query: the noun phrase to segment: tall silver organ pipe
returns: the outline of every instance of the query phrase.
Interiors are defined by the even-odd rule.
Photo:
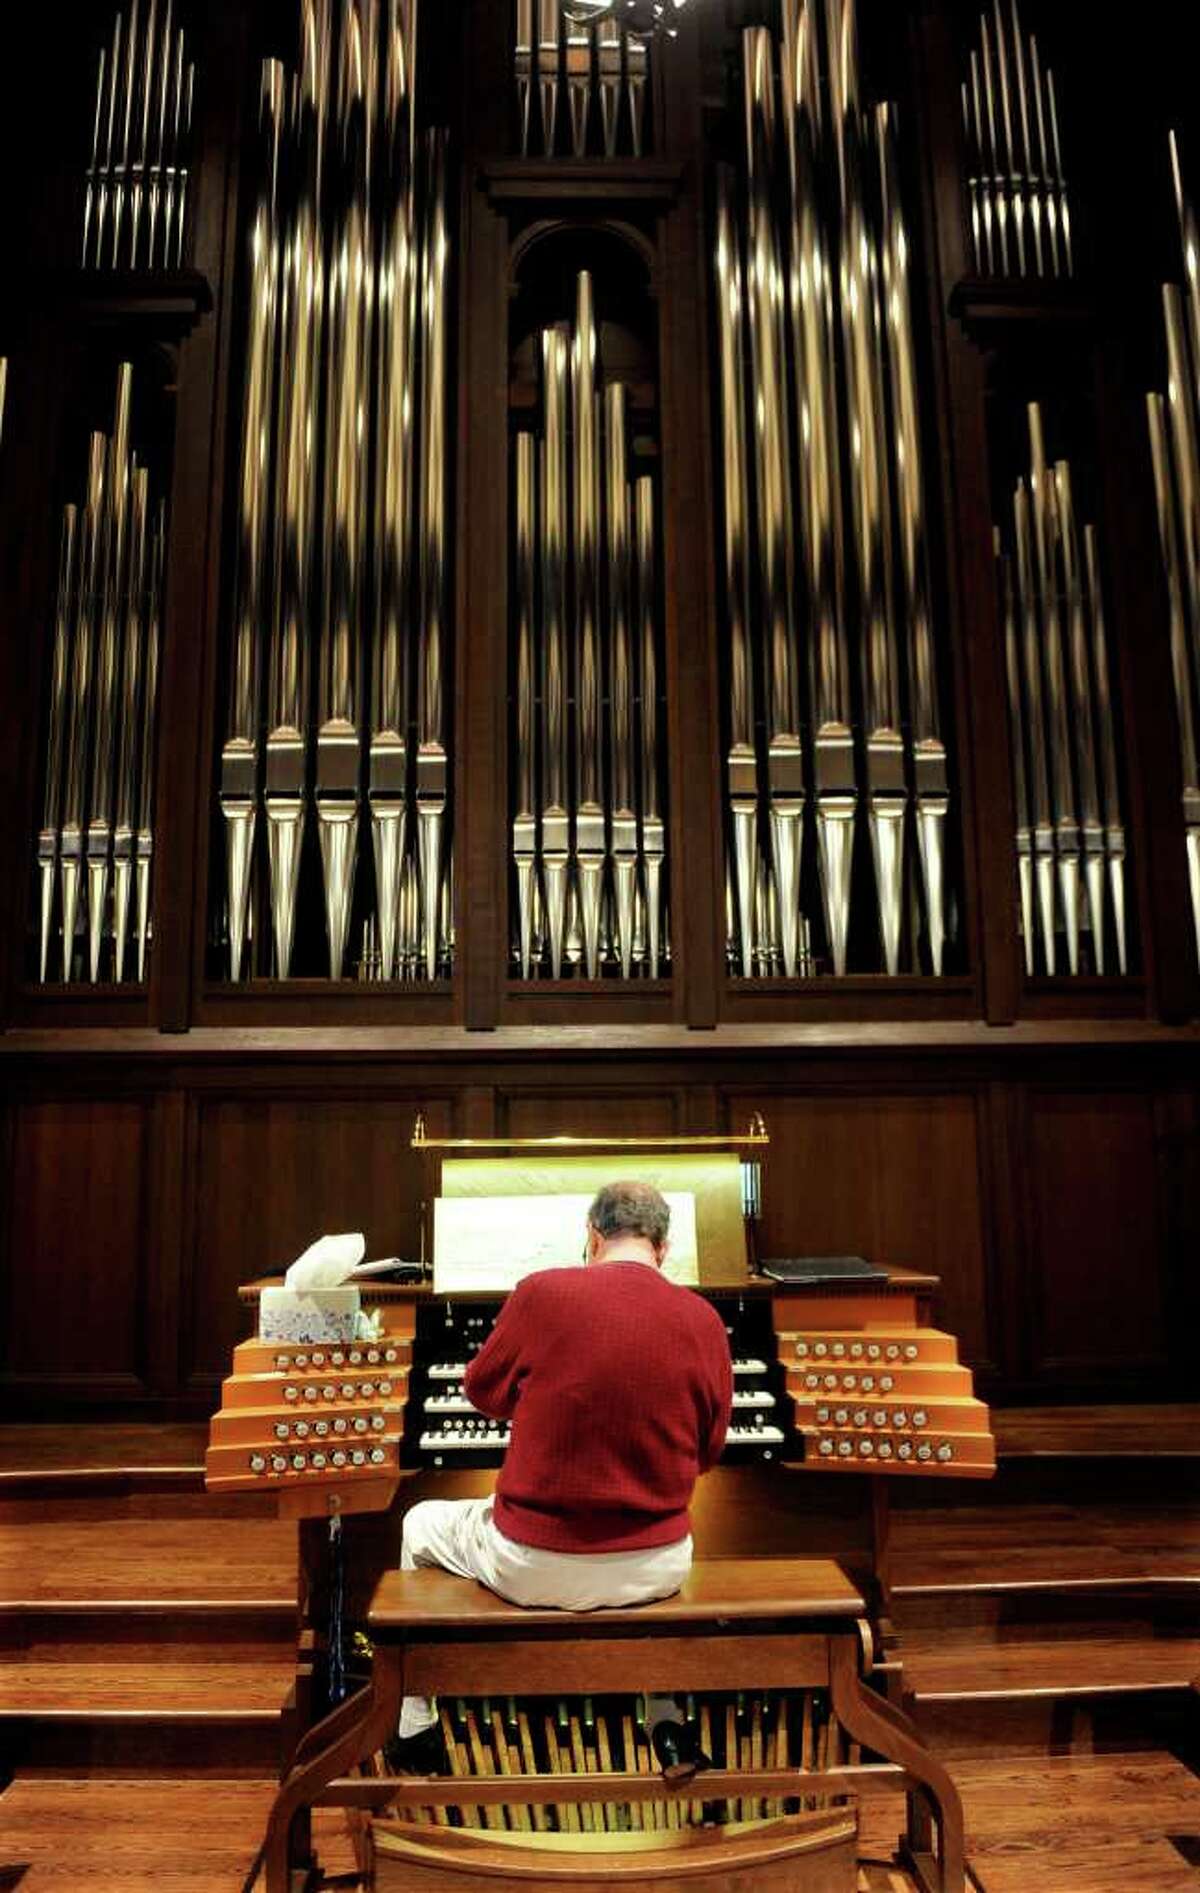
[[[724,515],[725,610],[730,633],[730,748],[727,760],[729,964],[740,976],[806,976],[814,970],[808,888],[819,881],[823,967],[844,975],[852,937],[870,937],[852,907],[864,884],[852,876],[859,802],[867,812],[874,870],[873,924],[882,972],[944,971],[946,949],[945,832],[948,804],[946,744],[940,723],[910,285],[910,240],[900,199],[895,108],[861,106],[854,0],[784,0],[779,48],[782,137],[776,132],[774,43],[764,27],[743,33],[747,160],[744,228],[730,178],[717,173],[716,264]],[[808,800],[817,847],[816,876],[804,868]],[[852,613],[858,624],[853,673],[849,632]],[[753,703],[753,678],[762,677],[762,710]]]
[[[622,977],[628,980],[632,970],[634,908],[637,861],[637,831],[634,784],[633,715],[630,530],[631,500],[628,477],[627,398],[624,385],[612,382],[604,391],[607,444],[605,507],[608,527],[609,675],[611,766],[611,853],[614,908],[614,943]]]
[[[773,870],[779,901],[780,943],[785,973],[794,975],[797,961],[804,796],[795,618],[791,449],[782,317],[784,307],[783,268],[771,201],[777,139],[772,37],[766,28],[750,28],[744,34],[748,204],[747,279],[758,509],[759,597],[766,647],[767,790]]]
[[[799,456],[800,538],[810,619],[809,678],[813,733],[812,764],[820,872],[827,928],[836,969],[844,971],[850,900],[850,877],[856,804],[844,585],[841,448],[836,407],[832,286],[828,247],[819,206],[819,156],[824,137],[818,54],[819,18],[815,0],[793,0],[782,9],[783,116],[787,137],[791,214],[789,288],[797,441],[805,444]]]
[[[517,618],[516,637],[516,803],[513,818],[513,852],[517,890],[518,947],[517,958],[521,978],[531,977],[536,890],[537,824],[535,793],[537,726],[536,722],[535,617],[538,445],[534,433],[524,429],[516,437],[515,501],[515,581]]]
[[[583,270],[576,277],[573,321],[547,327],[535,339],[541,386],[541,435],[523,426],[514,441],[514,641],[512,857],[516,899],[513,971],[519,977],[659,977],[670,954],[666,943],[664,814],[661,796],[656,519],[653,475],[636,471],[628,387],[604,380],[593,279]]]
[[[663,886],[665,856],[665,830],[659,790],[658,684],[656,638],[657,608],[655,499],[653,476],[644,473],[636,480],[634,494],[638,615],[634,648],[640,651],[641,771],[641,815],[645,950],[650,978],[658,978],[664,937]]]
[[[124,976],[133,900],[136,856],[136,782],[139,702],[144,658],[142,639],[148,559],[150,551],[149,474],[135,460],[132,464],[130,504],[130,536],[126,583],[121,607],[124,624],[118,700],[113,843],[113,893],[111,925],[114,979],[120,981]]]
[[[415,147],[413,76],[415,58],[416,0],[391,10],[384,31],[380,198],[381,240],[376,316],[378,343],[375,367],[376,456],[375,461],[375,583],[368,776],[378,913],[379,974],[392,980],[402,963],[412,964],[413,941],[400,930],[403,863],[413,840],[408,814],[412,658],[410,610],[414,564],[414,420],[412,391],[416,383],[418,296],[417,237],[413,186]]]
[[[443,880],[450,872],[445,833],[449,791],[446,717],[447,487],[446,411],[447,395],[447,286],[448,256],[446,135],[433,130],[426,135],[426,215],[422,264],[422,364],[420,595],[416,810],[420,843],[423,959],[427,978],[436,978],[444,937],[441,925]]]
[[[1073,273],[1070,203],[1062,159],[1057,99],[1053,72],[1041,64],[1036,37],[1025,33],[1017,0],[995,0],[979,19],[979,47],[970,51],[969,78],[963,81],[965,163],[974,268],[979,275],[1058,276]]]
[[[89,980],[98,982],[108,903],[112,843],[118,675],[121,641],[121,610],[128,579],[126,565],[131,483],[130,448],[132,365],[124,362],[118,366],[114,432],[107,445],[106,511],[101,534],[100,595],[97,601],[94,688],[89,787],[89,812],[86,839]]]
[[[253,216],[229,730],[222,761],[221,801],[227,833],[228,972],[291,976],[312,796],[323,884],[326,969],[335,980],[349,974],[354,915],[363,919],[359,978],[431,980],[447,974],[451,962],[447,408],[450,258],[445,134],[415,132],[416,0],[299,0],[300,62],[294,75],[269,61],[264,71],[259,192]],[[259,867],[253,841],[259,812],[265,817],[273,959],[268,963],[263,929],[247,952]],[[370,814],[370,848],[359,810],[364,787]]]
[[[325,366],[325,476],[322,497],[322,597],[317,680],[316,811],[323,870],[330,976],[342,976],[352,894],[358,825],[360,756],[362,744],[359,647],[366,597],[366,531],[369,464],[372,326],[374,297],[368,171],[374,148],[379,22],[376,0],[348,0],[342,16],[337,75],[335,129],[329,169],[335,207],[328,279],[328,349]]]
[[[77,504],[67,504],[64,509],[55,620],[44,783],[42,824],[38,841],[39,901],[39,980],[47,980],[63,791],[62,775],[64,738],[67,726],[69,676],[72,651],[78,637],[82,587],[80,583],[81,513]]]
[[[1167,381],[1165,394],[1146,395],[1161,551],[1167,588],[1171,655],[1183,782],[1184,832],[1196,957],[1200,958],[1200,765],[1197,736],[1200,713],[1200,251],[1196,215],[1185,186],[1179,139],[1172,131],[1169,146],[1183,265],[1183,284],[1162,285]]]
[[[280,352],[283,365],[277,414],[276,517],[267,701],[265,796],[275,973],[286,980],[290,973],[307,794],[309,630],[314,542],[318,508],[318,450],[319,382],[326,281],[322,242],[323,185],[331,58],[329,0],[302,0],[300,19],[300,68],[292,83],[293,112],[289,154],[294,175],[294,194],[287,231],[281,238]]]
[[[1095,528],[1078,519],[1072,471],[1067,460],[1047,461],[1042,413],[1036,402],[1028,408],[1030,467],[1014,488],[1011,539],[996,527],[996,557],[1006,642],[1012,758],[1017,824],[1015,847],[1026,974],[1128,971],[1125,889],[1125,832],[1119,797],[1116,731]]]
[[[266,60],[262,68],[259,127],[261,170],[250,240],[250,291],[239,498],[235,614],[228,731],[221,758],[220,803],[226,830],[227,904],[231,975],[239,980],[246,935],[257,810],[262,643],[268,612],[268,505],[271,489],[273,391],[280,264],[278,218],[280,144],[285,128],[286,75],[280,61]]]
[[[906,629],[912,757],[918,849],[924,892],[931,970],[937,976],[943,971],[945,931],[944,888],[945,864],[945,826],[949,800],[946,749],[940,731],[936,662],[933,635],[916,362],[912,328],[908,262],[911,251],[899,188],[898,153],[893,107],[883,104],[876,109],[875,122],[882,216],[882,302],[895,435],[894,470],[899,530],[902,620]]]
[[[571,340],[571,389],[573,422],[572,537],[575,601],[574,667],[576,708],[575,858],[585,969],[589,979],[599,975],[601,917],[605,856],[605,825],[602,784],[603,760],[601,749],[600,598],[601,477],[596,380],[598,349],[591,274],[585,270],[578,274],[574,330]],[[618,608],[611,565],[613,538],[619,517],[609,484],[610,594],[615,615]],[[624,442],[622,418],[620,479],[624,480]],[[616,700],[616,648],[614,643],[614,715]],[[614,817],[614,855],[618,850]],[[614,430],[609,426],[610,453]]]
[[[879,243],[871,239],[867,226],[865,128],[858,99],[853,0],[826,0],[833,65],[834,134],[838,141],[842,229],[840,296],[850,432],[850,492],[858,576],[861,669],[865,727],[867,803],[885,971],[893,975],[899,971],[907,800],[894,617],[890,479],[883,386],[883,343],[879,288],[879,250],[886,250],[887,230]],[[835,971],[844,972],[845,965],[834,952]]]
[[[96,91],[84,192],[81,261],[86,268],[173,269],[182,265],[186,220],[195,70],[188,57],[184,30],[173,25],[172,0],[132,0],[128,11],[115,14],[111,39],[99,49]]]
[[[755,732],[754,679],[750,645],[750,517],[743,392],[745,383],[743,282],[737,228],[736,191],[732,172],[721,166],[717,175],[716,252],[724,494],[724,579],[730,655],[729,732],[726,790],[732,828],[733,925],[742,975],[751,976],[758,861],[759,801]]]
[[[542,447],[541,588],[543,622],[542,649],[542,797],[541,830],[543,882],[551,965],[556,977],[562,965],[565,941],[569,855],[566,611],[567,591],[567,339],[561,327],[547,329],[542,336],[544,439]]]
[[[152,856],[151,801],[157,694],[157,644],[165,539],[164,502],[155,496],[150,470],[133,452],[133,370],[128,362],[117,369],[114,421],[111,437],[95,431],[89,438],[84,500],[65,505],[55,605],[42,792],[42,819],[37,841],[38,903],[37,978],[50,979],[57,892],[63,981],[122,982],[130,969],[132,936],[137,937],[137,978],[144,977],[149,910],[148,885],[139,884],[139,862]]]

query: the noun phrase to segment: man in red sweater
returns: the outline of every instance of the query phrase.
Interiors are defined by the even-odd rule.
[[[436,1565],[481,1582],[516,1604],[577,1610],[636,1604],[672,1594],[681,1586],[692,1561],[689,1506],[695,1482],[720,1456],[732,1406],[732,1369],[725,1329],[711,1305],[663,1277],[670,1211],[657,1189],[632,1181],[601,1189],[589,1212],[585,1268],[548,1269],[525,1278],[510,1296],[485,1345],[467,1369],[463,1391],[482,1414],[512,1422],[507,1452],[491,1499],[421,1502],[404,1517],[401,1568]],[[433,1726],[436,1714],[425,1698],[405,1700],[399,1732],[402,1742]]]

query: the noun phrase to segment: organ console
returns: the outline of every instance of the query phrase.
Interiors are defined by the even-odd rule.
[[[473,1410],[463,1391],[464,1374],[504,1305],[495,1284],[439,1283],[435,1205],[458,1192],[480,1196],[576,1194],[625,1171],[669,1189],[685,1177],[696,1202],[697,1291],[724,1317],[734,1366],[734,1409],[722,1462],[697,1486],[692,1525],[700,1557],[835,1556],[868,1600],[874,1648],[873,1685],[895,1705],[902,1691],[888,1604],[888,1487],[893,1477],[987,1477],[996,1464],[988,1413],[950,1335],[931,1325],[935,1277],[897,1268],[808,1285],[771,1281],[756,1266],[766,1131],[758,1119],[742,1135],[660,1141],[552,1139],[514,1143],[430,1142],[419,1121],[414,1140],[428,1166],[422,1252],[434,1255],[434,1275],[412,1285],[368,1279],[361,1290],[373,1337],[332,1345],[242,1341],[211,1427],[206,1472],[209,1487],[274,1495],[279,1514],[300,1519],[304,1630],[297,1680],[298,1735],[337,1699],[346,1648],[380,1574],[397,1563],[402,1513],[419,1498],[486,1493],[503,1456],[509,1428]],[[803,1702],[703,1699],[695,1711],[730,1767],[761,1752],[802,1755],[834,1770],[850,1755],[819,1692]],[[523,1740],[524,1704],[447,1704],[443,1724],[454,1773],[509,1772],[508,1738],[493,1754],[493,1734],[511,1723],[525,1764],[537,1745]],[[531,1728],[559,1716],[567,1736],[541,1758],[552,1770],[623,1748],[613,1730],[637,1729],[635,1703],[595,1705],[589,1701],[539,1704]],[[495,1827],[499,1813],[493,1807],[460,1811],[461,1824]],[[728,1818],[753,1817],[758,1804],[728,1802]],[[681,1819],[677,1811],[639,1814],[647,1825]],[[241,1290],[246,1305],[256,1305],[262,1282]]]

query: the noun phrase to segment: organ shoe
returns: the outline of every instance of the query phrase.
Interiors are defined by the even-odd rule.
[[[657,1723],[652,1732],[652,1745],[663,1779],[669,1783],[683,1783],[691,1780],[699,1770],[713,1768],[713,1762],[701,1749],[697,1732],[690,1724],[666,1720]]]
[[[451,1773],[443,1735],[439,1725],[433,1725],[409,1737],[400,1737],[398,1733],[389,1739],[384,1748],[384,1759],[389,1773],[419,1776],[445,1776]]]

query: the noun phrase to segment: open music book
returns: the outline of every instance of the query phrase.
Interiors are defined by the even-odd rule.
[[[468,1292],[508,1292],[526,1275],[546,1268],[582,1265],[588,1211],[594,1193],[548,1195],[440,1197],[434,1203],[434,1292],[444,1294]],[[664,1192],[671,1210],[670,1243],[663,1274],[676,1283],[696,1285],[699,1277],[694,1194],[688,1192]]]

